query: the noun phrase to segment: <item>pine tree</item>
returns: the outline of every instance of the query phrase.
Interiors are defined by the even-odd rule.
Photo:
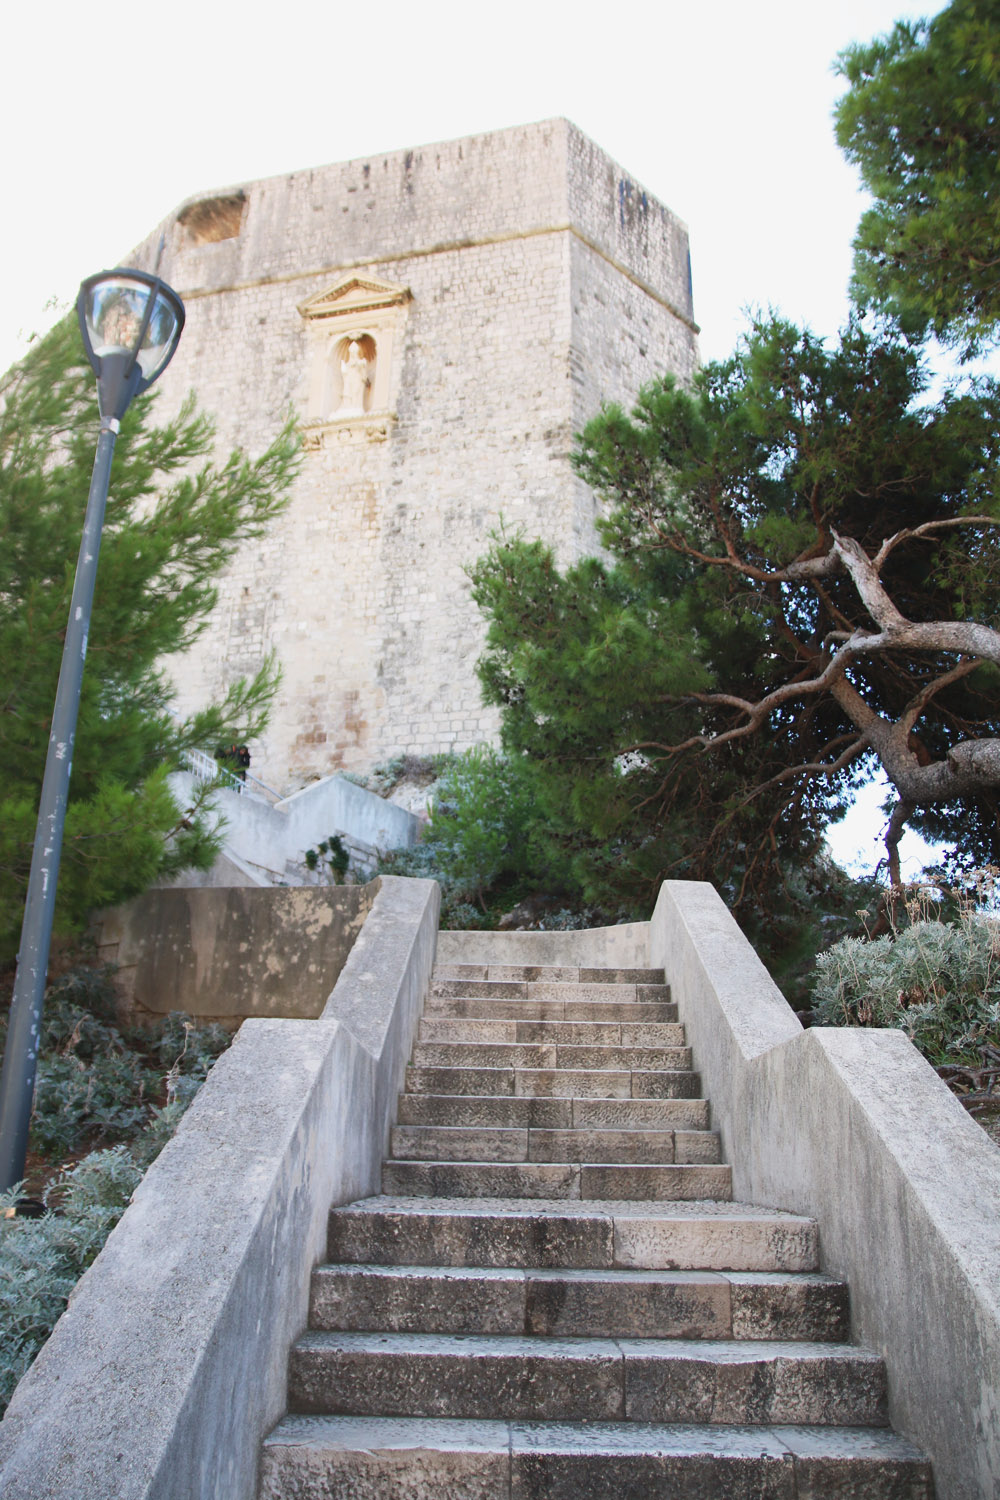
[[[1000,310],[1000,199],[997,188],[1000,153],[1000,7],[995,0],[955,0],[930,21],[898,23],[887,37],[845,50],[838,69],[851,85],[837,109],[837,137],[849,160],[857,165],[874,202],[860,221],[856,242],[855,292],[862,305],[872,301],[897,317],[909,332],[930,329],[968,354],[995,340]]]
[[[257,460],[235,452],[221,467],[205,459],[213,444],[212,423],[189,402],[164,426],[152,426],[155,393],[135,400],[122,423],[112,472],[78,725],[56,920],[63,931],[79,926],[88,911],[143,890],[159,873],[210,863],[216,848],[203,806],[181,810],[166,782],[191,747],[213,748],[219,740],[246,740],[260,731],[278,679],[275,664],[266,660],[253,680],[233,683],[224,701],[180,722],[172,715],[173,687],[159,663],[183,651],[204,627],[216,595],[215,581],[240,541],[264,532],[285,503],[299,457],[290,425]],[[20,927],[41,779],[97,432],[96,388],[73,322],[66,319],[0,382],[0,958],[12,957]]]
[[[732,359],[703,368],[686,391],[668,377],[645,389],[632,415],[610,407],[588,424],[577,447],[577,469],[609,507],[600,530],[612,561],[589,560],[561,574],[540,544],[502,538],[473,571],[474,594],[489,620],[482,670],[488,699],[503,707],[503,744],[535,765],[544,801],[580,870],[619,889],[671,875],[712,879],[734,902],[771,903],[782,870],[815,856],[824,826],[841,810],[853,779],[867,778],[879,761],[898,791],[890,855],[907,820],[950,842],[961,858],[1000,859],[1000,632],[994,627],[1000,567],[1000,497],[997,486],[1000,392],[991,382],[928,404],[925,372],[914,349],[890,329],[851,323],[835,348],[775,318],[755,328]]]

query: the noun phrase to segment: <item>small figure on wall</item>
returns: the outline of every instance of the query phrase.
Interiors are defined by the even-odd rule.
[[[347,359],[341,361],[342,389],[342,398],[338,411],[338,415],[351,415],[362,414],[364,409],[364,394],[369,385],[368,372],[368,361],[364,358],[357,340],[352,340],[349,346]]]

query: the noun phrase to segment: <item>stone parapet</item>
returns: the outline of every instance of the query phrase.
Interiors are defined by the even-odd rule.
[[[986,1500],[1000,1489],[1000,1154],[902,1032],[876,1029],[802,1028],[719,897],[708,883],[665,882],[649,927],[649,961],[665,967],[711,1106],[737,1197],[818,1218],[823,1270],[850,1281],[854,1336],[884,1354],[889,1374],[889,1415],[894,1428],[916,1441],[932,1460],[939,1500]]]
[[[174,1137],[157,1159],[15,1395],[0,1426],[0,1491],[7,1500],[187,1500],[253,1500],[260,1442],[284,1409],[289,1346],[306,1323],[310,1271],[324,1253],[329,1207],[376,1191],[392,1114],[433,964],[440,896],[434,882],[387,878],[320,1020],[249,1020],[215,1066]]]

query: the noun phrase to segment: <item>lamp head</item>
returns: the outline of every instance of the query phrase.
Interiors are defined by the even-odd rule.
[[[157,276],[133,269],[119,268],[88,277],[81,285],[77,305],[81,335],[89,361],[97,377],[101,416],[120,420],[133,397],[148,388],[164,370],[176,348],[185,320],[185,309],[179,296]]]

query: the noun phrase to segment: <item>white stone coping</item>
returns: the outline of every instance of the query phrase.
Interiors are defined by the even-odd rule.
[[[666,882],[650,923],[648,962],[665,968],[723,1144],[723,1159],[732,1164],[734,1197],[818,1218],[823,1269],[850,1281],[854,1336],[887,1358],[892,1425],[922,1448],[933,1461],[938,1500],[975,1500],[1000,1495],[1000,1154],[902,1032],[886,1029],[802,1028],[718,896],[708,883]]]
[[[157,1159],[10,1404],[0,1428],[0,1493],[10,1500],[253,1500],[261,1439],[285,1410],[287,1351],[306,1324],[309,1272],[324,1255],[329,1207],[379,1191],[380,1171],[394,1109],[434,960],[440,894],[435,883],[386,877],[322,1016],[315,1021],[249,1020],[217,1063],[172,1140]]]

